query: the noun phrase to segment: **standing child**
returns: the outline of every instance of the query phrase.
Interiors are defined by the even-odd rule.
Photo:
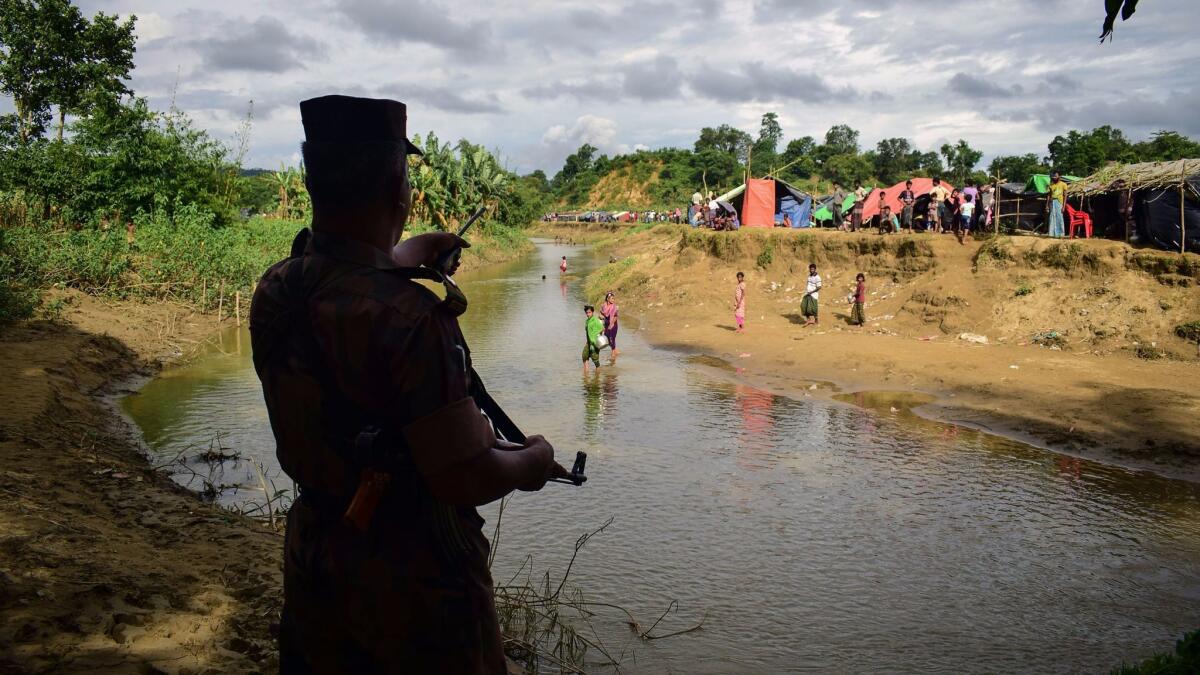
[[[583,372],[586,376],[588,361],[591,360],[597,370],[600,366],[599,356],[600,348],[598,340],[604,328],[600,319],[594,315],[594,307],[590,305],[584,305],[585,319],[585,336],[586,342],[582,352]]]
[[[913,220],[914,216],[913,212],[916,196],[912,189],[912,180],[906,180],[906,189],[902,191],[899,197],[900,201],[903,206],[901,217],[901,227],[907,228],[911,234],[913,227]]]
[[[744,280],[744,273],[739,271],[736,275],[737,281],[734,296],[734,316],[737,327],[735,332],[740,333],[744,332],[744,326],[746,306],[745,298],[746,294],[746,290]]]
[[[607,291],[604,302],[601,306],[600,312],[604,325],[604,334],[612,351],[610,357],[610,365],[615,363],[618,355],[617,340],[617,336],[619,325],[619,308],[615,301],[615,291]]]
[[[850,324],[860,326],[865,325],[865,311],[864,311],[866,292],[865,281],[865,275],[859,272],[856,277],[856,288],[852,298],[853,305]]]
[[[801,308],[802,313],[805,319],[805,326],[814,325],[818,323],[818,313],[819,309],[818,300],[818,296],[822,286],[822,282],[821,278],[817,273],[817,268],[815,264],[810,264],[805,294],[802,299]]]
[[[946,209],[948,216],[951,230],[961,244],[963,242],[961,212],[961,193],[956,187],[951,193],[946,203]]]
[[[566,256],[564,255],[561,260],[559,267],[561,274],[565,275],[567,271],[568,267]]]
[[[965,192],[963,196],[963,201],[960,207],[963,237],[969,236],[971,232],[971,227],[973,220],[975,208],[974,195]]]

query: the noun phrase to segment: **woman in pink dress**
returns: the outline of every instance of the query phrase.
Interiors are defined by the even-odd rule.
[[[610,358],[610,363],[614,362],[618,355],[618,351],[616,339],[619,326],[618,321],[619,310],[615,300],[615,294],[612,290],[606,293],[604,302],[600,308],[600,314],[605,326],[604,333],[612,350]]]
[[[746,291],[743,272],[739,271],[736,276],[738,282],[735,289],[734,300],[735,304],[734,311],[735,320],[737,327],[735,332],[740,333],[744,332],[744,326],[746,306],[745,297]]]

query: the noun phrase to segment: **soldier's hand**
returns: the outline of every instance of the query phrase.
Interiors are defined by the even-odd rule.
[[[541,435],[534,435],[527,438],[522,451],[530,453],[533,459],[531,475],[529,481],[517,487],[523,491],[537,491],[543,488],[545,484],[550,478],[559,477],[568,477],[570,473],[555,461],[553,447]]]
[[[469,248],[471,244],[453,233],[447,232],[431,232],[410,237],[394,247],[392,254],[393,260],[399,265],[404,267],[431,266],[435,264],[440,256],[456,247]],[[457,265],[449,272],[453,274],[457,269]]]

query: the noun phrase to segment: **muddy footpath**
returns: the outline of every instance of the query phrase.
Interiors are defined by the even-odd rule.
[[[119,413],[114,400],[166,365],[184,359],[219,328],[213,315],[200,315],[181,305],[110,302],[67,291],[60,319],[16,324],[0,331],[0,369],[6,380],[0,391],[0,672],[187,673],[277,671],[275,637],[281,601],[281,532],[208,503],[170,480],[167,467],[152,466],[140,446],[138,433]]]

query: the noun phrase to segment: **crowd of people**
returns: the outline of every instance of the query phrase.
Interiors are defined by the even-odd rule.
[[[918,232],[953,233],[961,243],[974,231],[990,226],[994,217],[994,199],[996,187],[990,183],[978,186],[969,178],[966,187],[948,189],[935,177],[923,213],[917,213],[917,203],[920,196],[913,192],[913,181],[909,179],[897,197],[901,205],[900,214],[895,213],[887,202],[888,192],[878,190],[878,213],[865,223],[863,215],[870,192],[862,187],[861,183],[857,183],[848,220],[842,208],[850,195],[835,181],[830,209],[834,226],[840,230],[853,232],[873,227],[881,233]]]
[[[730,204],[723,203],[715,199],[711,191],[706,196],[697,191],[692,196],[687,215],[687,222],[692,225],[717,230],[738,230],[741,225],[738,213]]]

